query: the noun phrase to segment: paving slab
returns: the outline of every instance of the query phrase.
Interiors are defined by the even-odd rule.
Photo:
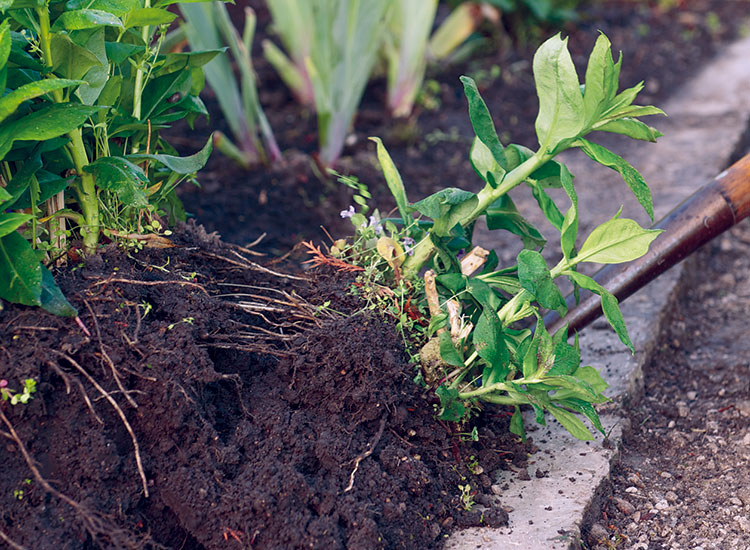
[[[585,516],[609,476],[610,466],[617,453],[626,421],[622,407],[637,400],[642,392],[642,368],[652,355],[658,335],[675,295],[682,269],[679,264],[624,302],[622,308],[636,352],[631,356],[604,322],[598,321],[581,333],[582,361],[599,369],[610,384],[607,394],[613,401],[599,411],[609,439],[584,442],[574,439],[554,419],[548,418],[548,426],[531,431],[536,424],[530,413],[525,420],[529,433],[540,450],[530,457],[530,481],[522,481],[513,471],[500,471],[495,482],[504,488],[499,503],[510,511],[509,527],[499,529],[475,528],[457,532],[446,541],[445,550],[505,549],[564,550],[581,548],[581,526]],[[670,116],[654,123],[666,135],[656,144],[620,141],[617,151],[639,169],[652,189],[657,220],[726,168],[737,144],[746,132],[750,118],[750,44],[749,38],[730,45],[661,106]],[[629,216],[645,224],[650,223],[644,214],[631,215],[637,208],[616,174],[605,168],[593,165],[579,153],[567,154],[564,160],[577,176],[581,212],[593,215],[593,223],[598,224],[612,216],[623,203]],[[485,246],[496,247],[500,244],[491,233],[478,228],[478,241]],[[580,229],[583,235],[592,227],[592,221]]]

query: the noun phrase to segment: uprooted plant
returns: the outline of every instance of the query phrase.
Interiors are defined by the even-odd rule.
[[[207,112],[198,95],[203,85],[201,66],[218,54],[220,50],[186,53],[161,52],[166,29],[176,16],[167,9],[173,0],[142,1],[17,0],[0,3],[0,82],[4,91],[0,106],[0,298],[27,305],[39,305],[58,315],[77,315],[58,289],[47,266],[66,259],[73,240],[81,240],[79,249],[85,256],[95,253],[102,232],[112,239],[126,239],[136,247],[146,243],[169,246],[155,234],[163,231],[167,222],[184,216],[174,188],[204,165],[212,148],[210,142],[196,155],[181,158],[158,133],[176,120],[185,119],[189,122]]]
[[[633,350],[617,300],[593,279],[577,271],[584,261],[602,264],[628,262],[643,255],[660,231],[644,229],[617,212],[578,245],[579,208],[572,173],[554,157],[566,149],[580,148],[593,160],[617,171],[653,220],[651,192],[639,173],[621,157],[586,138],[594,131],[612,132],[651,142],[662,134],[637,118],[645,115],[664,114],[658,107],[633,105],[642,83],[618,93],[621,58],[615,63],[608,38],[601,34],[589,58],[582,86],[564,40],[558,35],[546,41],[535,54],[533,68],[540,107],[535,126],[540,147],[535,151],[519,145],[502,146],[489,112],[473,80],[462,76],[475,138],[470,154],[472,166],[486,184],[478,194],[455,188],[444,189],[414,204],[409,204],[401,177],[382,143],[376,139],[378,158],[398,209],[398,218],[381,219],[377,210],[369,219],[352,207],[341,216],[350,217],[358,233],[354,241],[337,241],[332,251],[338,260],[364,267],[362,278],[382,285],[387,282],[400,301],[402,318],[414,317],[414,304],[429,305],[428,341],[419,353],[424,381],[435,389],[441,403],[440,418],[459,422],[483,401],[515,407],[510,430],[525,438],[520,405],[531,405],[540,424],[548,411],[575,437],[588,440],[593,437],[578,415],[585,416],[598,431],[605,433],[594,406],[607,400],[602,393],[608,385],[593,367],[582,366],[577,337],[571,346],[567,326],[549,335],[539,313],[544,308],[564,314],[567,306],[556,280],[567,277],[577,293],[581,287],[601,296],[605,316],[624,344]],[[490,229],[503,229],[521,238],[524,247],[514,265],[498,268],[497,254],[476,248],[461,257],[461,251],[470,249],[473,225],[483,215]],[[551,268],[540,252],[547,242],[538,229],[523,217],[507,193],[520,185],[528,186],[549,223],[560,235],[559,262]],[[570,203],[564,215],[547,190],[562,187]],[[360,281],[357,289],[366,289],[368,285]],[[358,204],[365,202],[360,192]]]

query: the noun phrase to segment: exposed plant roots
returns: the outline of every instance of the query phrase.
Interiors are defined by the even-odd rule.
[[[118,527],[105,517],[76,501],[54,488],[41,474],[28,451],[16,432],[13,425],[0,406],[0,418],[7,428],[12,439],[18,447],[27,465],[31,471],[35,479],[46,491],[67,504],[72,508],[91,537],[107,547],[120,550],[124,549],[137,550],[149,548],[166,550],[166,548],[154,542],[149,535],[138,535]],[[0,532],[0,537],[15,549],[23,549],[24,547],[10,540],[4,533]]]
[[[123,411],[111,395],[78,363],[73,358],[66,354],[56,350],[52,350],[55,354],[64,359],[79,371],[100,393],[104,397],[108,400],[117,413],[130,436],[134,447],[134,453],[138,471],[141,478],[144,494],[147,498],[149,496],[146,476],[143,468],[137,439],[134,432]]]
[[[378,431],[373,439],[368,446],[368,449],[354,459],[354,467],[350,475],[349,482],[343,492],[345,493],[351,491],[354,485],[355,475],[359,468],[360,462],[371,455],[380,440],[382,436],[387,419],[387,416],[382,416]]]
[[[0,539],[7,543],[12,550],[27,550],[26,547],[15,542],[11,539],[0,529]]]

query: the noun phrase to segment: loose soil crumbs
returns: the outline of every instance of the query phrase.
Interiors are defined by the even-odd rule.
[[[524,467],[533,444],[520,445],[507,431],[507,416],[498,411],[498,418],[479,428],[480,442],[462,442],[451,427],[435,420],[433,403],[412,380],[414,373],[392,324],[366,311],[350,317],[330,312],[352,313],[362,305],[347,294],[351,281],[331,274],[305,275],[296,280],[260,269],[245,249],[223,243],[200,228],[191,227],[176,236],[177,248],[128,254],[117,248],[58,274],[58,280],[92,335],[88,337],[72,320],[56,318],[37,309],[9,305],[0,316],[0,377],[17,389],[26,377],[38,380],[38,391],[26,406],[2,403],[0,501],[0,539],[18,549],[168,548],[186,550],[240,548],[267,549],[316,548],[320,549],[433,548],[455,527],[506,524],[507,515],[491,491],[490,474],[499,468]],[[462,502],[458,485],[469,484],[471,494]],[[313,306],[330,300],[330,310]],[[59,495],[44,490],[46,480]]]

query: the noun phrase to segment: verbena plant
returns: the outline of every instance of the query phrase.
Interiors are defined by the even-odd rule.
[[[160,49],[167,26],[177,17],[166,9],[174,0],[147,1],[133,0],[3,0],[0,9],[0,145],[0,297],[12,302],[41,306],[59,315],[77,315],[55,284],[46,264],[65,257],[71,239],[80,239],[80,250],[85,256],[96,252],[102,230],[114,238],[161,230],[165,215],[172,219],[183,214],[174,190],[178,183],[204,166],[211,149],[210,141],[197,155],[181,158],[160,136],[160,131],[176,120],[185,119],[190,123],[206,111],[198,96],[204,81],[200,67],[213,58],[219,51],[165,54]]]
[[[269,0],[268,5],[277,29],[291,59],[268,42],[264,43],[267,57],[302,101],[313,102],[317,114],[320,162],[327,166],[333,165],[340,155],[381,44],[382,35],[391,0]]]
[[[408,203],[401,177],[381,142],[377,140],[377,155],[401,216],[394,220],[367,219],[352,209],[341,213],[352,218],[359,238],[352,245],[337,242],[338,259],[368,266],[369,273],[389,274],[401,293],[423,288],[431,306],[430,332],[435,335],[420,352],[425,379],[435,388],[441,402],[440,417],[459,421],[480,401],[516,406],[510,426],[514,433],[525,436],[519,405],[531,405],[540,424],[549,412],[576,437],[589,440],[592,436],[578,415],[586,416],[597,430],[604,431],[593,405],[607,400],[602,393],[607,385],[594,368],[582,365],[577,340],[569,345],[567,326],[549,335],[539,312],[547,308],[565,314],[566,303],[556,281],[561,278],[601,296],[605,316],[626,346],[633,350],[616,298],[591,278],[577,271],[582,262],[617,263],[630,261],[644,254],[659,231],[643,229],[617,212],[578,245],[579,208],[572,173],[554,157],[566,149],[579,148],[595,161],[619,172],[649,216],[653,218],[652,195],[640,174],[621,157],[588,139],[590,133],[600,131],[623,134],[636,139],[654,141],[662,134],[637,119],[644,115],[664,114],[658,108],[632,104],[643,84],[618,92],[621,58],[614,62],[607,37],[601,34],[590,56],[582,86],[567,48],[567,42],[558,35],[546,41],[535,54],[533,68],[540,108],[535,124],[539,145],[536,151],[517,145],[504,146],[499,140],[489,112],[472,79],[462,76],[475,138],[470,155],[474,169],[486,186],[477,193],[448,187],[414,204]],[[473,223],[484,215],[489,229],[503,229],[516,235],[524,242],[515,264],[498,269],[495,252],[490,254],[480,274],[470,277],[457,252],[470,249]],[[540,232],[518,211],[507,193],[522,184],[529,187],[547,220],[560,234],[559,262],[551,268],[539,251],[547,244]],[[547,190],[562,187],[571,204],[564,214]],[[423,284],[419,274],[428,267]],[[524,328],[531,319],[536,329]],[[433,279],[435,292],[429,293]]]
[[[249,7],[245,9],[245,20],[243,32],[241,37],[233,25],[223,1],[201,4],[186,4],[179,7],[185,21],[182,27],[192,50],[197,51],[214,50],[228,47],[231,56],[217,56],[204,67],[207,82],[216,95],[221,110],[234,138],[234,143],[218,131],[215,135],[215,144],[222,152],[246,168],[259,163],[269,164],[279,159],[281,155],[270,125],[260,104],[255,73],[250,55],[256,24],[255,12]],[[231,62],[232,58],[238,67],[240,76],[239,81],[235,78]]]

